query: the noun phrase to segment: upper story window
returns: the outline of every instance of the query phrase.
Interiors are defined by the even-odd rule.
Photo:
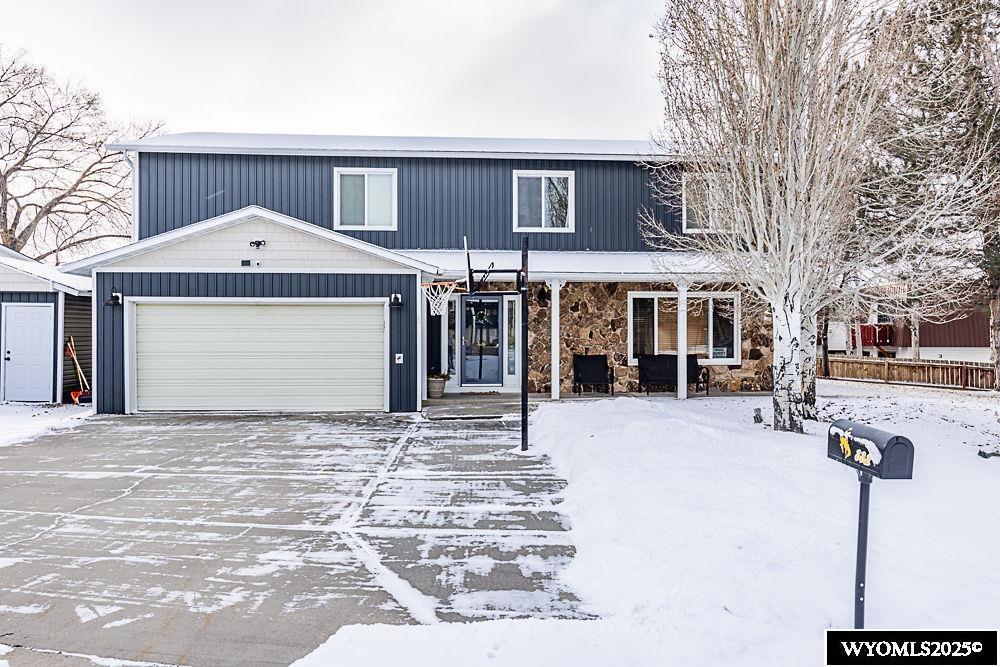
[[[718,176],[711,174],[703,174],[685,173],[682,177],[682,229],[685,234],[714,232],[718,229],[719,210],[714,198],[720,196],[721,188]]]
[[[514,184],[513,191],[513,227],[515,232],[574,232],[574,171],[538,171],[516,170],[513,173]]]
[[[397,170],[393,168],[334,168],[334,229],[366,229],[382,231],[393,231],[397,229]]]

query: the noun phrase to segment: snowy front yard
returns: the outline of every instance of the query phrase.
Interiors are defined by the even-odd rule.
[[[559,473],[569,479],[563,511],[570,517],[577,554],[564,575],[567,584],[601,620],[511,620],[427,626],[351,626],[343,628],[302,664],[471,664],[664,665],[808,665],[821,663],[824,628],[851,626],[858,487],[855,473],[825,458],[825,432],[830,420],[844,416],[907,435],[916,445],[914,480],[875,481],[872,491],[867,614],[868,627],[923,628],[939,627],[974,628],[1000,626],[1000,529],[1000,458],[981,458],[977,452],[1000,449],[1000,403],[995,395],[829,381],[820,384],[822,422],[810,425],[810,435],[777,434],[751,421],[754,407],[770,408],[767,397],[723,397],[682,402],[633,398],[546,404],[533,416],[532,443],[551,457]]]
[[[82,406],[0,402],[0,447],[32,438],[52,430],[70,427],[79,424],[81,420],[92,414],[92,407],[87,404]]]

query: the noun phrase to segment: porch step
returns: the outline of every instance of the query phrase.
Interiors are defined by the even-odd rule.
[[[520,413],[520,396],[516,394],[447,394],[441,399],[429,399],[424,402],[423,416],[430,420],[495,420],[508,416],[517,417]],[[529,409],[533,409],[542,397],[534,394],[529,400]]]
[[[491,403],[475,403],[467,404],[455,401],[447,404],[435,405],[427,407],[423,410],[423,415],[426,419],[434,421],[456,420],[500,419],[506,415],[517,415],[520,410],[520,403]]]

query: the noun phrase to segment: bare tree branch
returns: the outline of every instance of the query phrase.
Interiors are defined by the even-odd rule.
[[[105,145],[120,137],[145,136],[158,129],[157,123],[118,125],[108,120],[98,95],[78,85],[55,82],[43,68],[28,62],[22,53],[10,54],[0,49],[0,244],[35,257],[65,259],[82,254],[107,240],[130,237],[131,181],[129,169],[123,154],[106,150]]]

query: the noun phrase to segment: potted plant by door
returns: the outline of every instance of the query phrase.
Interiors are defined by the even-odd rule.
[[[429,399],[438,399],[443,397],[446,382],[451,378],[449,373],[438,374],[433,373],[428,375],[427,386],[427,395]]]

